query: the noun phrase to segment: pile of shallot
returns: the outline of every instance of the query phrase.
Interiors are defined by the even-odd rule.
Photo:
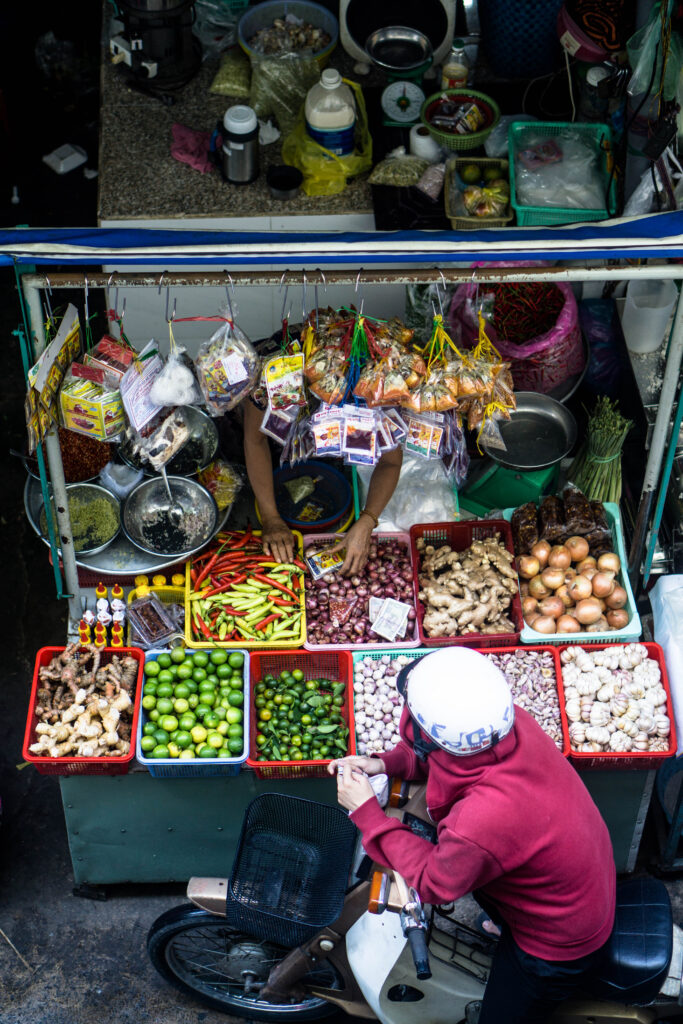
[[[413,640],[415,632],[415,606],[413,579],[410,554],[407,544],[397,537],[373,537],[365,567],[357,575],[347,576],[329,572],[316,581],[306,577],[307,642],[316,645],[337,644],[347,646],[386,643],[387,639],[376,634],[371,628],[369,601],[372,596],[381,599],[391,598],[410,605],[405,641]],[[396,642],[400,643],[402,638],[397,637]]]
[[[391,750],[400,741],[399,726],[403,702],[396,688],[396,678],[403,667],[414,660],[405,655],[392,656],[384,653],[380,658],[367,656],[356,662],[354,668],[354,711],[358,754],[365,755]]]
[[[490,654],[486,655],[500,670],[505,677],[512,692],[514,703],[531,714],[555,743],[561,751],[564,744],[555,662],[551,651],[536,651],[517,649],[505,654]]]
[[[571,536],[562,544],[552,545],[543,539],[534,544],[530,554],[517,557],[517,568],[521,581],[522,609],[526,624],[536,631],[543,634],[593,632],[598,632],[622,629],[628,625],[630,616],[626,606],[628,599],[627,591],[619,582],[621,563],[618,554],[608,551],[596,557],[591,556],[588,541],[580,536]]]
[[[646,645],[633,643],[625,646],[613,645],[593,651],[574,645],[567,647],[561,654],[566,716],[569,722],[569,737],[572,750],[584,753],[670,752],[671,721],[668,714],[668,699],[657,660],[650,657]]]

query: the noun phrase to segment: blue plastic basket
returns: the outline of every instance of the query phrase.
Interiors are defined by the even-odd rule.
[[[243,722],[244,750],[241,754],[231,758],[198,758],[190,760],[181,760],[177,758],[159,759],[146,757],[140,746],[144,726],[149,719],[144,709],[140,708],[136,738],[136,759],[155,778],[191,778],[228,777],[238,775],[248,756],[250,712],[250,696],[249,653],[245,650],[239,650],[244,655],[243,674],[244,691]],[[145,661],[156,660],[161,650],[145,651]],[[206,646],[206,650],[216,649]]]

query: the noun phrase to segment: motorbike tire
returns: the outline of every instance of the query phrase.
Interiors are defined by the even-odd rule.
[[[225,920],[186,903],[167,911],[152,924],[147,939],[147,951],[153,966],[171,984],[216,1010],[246,1019],[280,1024],[317,1020],[336,1013],[339,1008],[318,997],[308,996],[299,1003],[277,1004],[258,1000],[257,994],[246,993],[242,971],[248,970],[258,982],[265,981],[272,966],[284,958],[288,949],[250,937],[227,924]],[[323,960],[314,975],[307,975],[303,981],[315,977],[316,982],[327,987],[339,987],[339,979],[333,966]]]

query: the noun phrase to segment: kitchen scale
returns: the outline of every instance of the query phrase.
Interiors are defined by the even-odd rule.
[[[385,73],[388,83],[381,94],[382,124],[389,127],[405,127],[418,121],[425,96],[421,81],[432,64],[433,58],[432,45],[425,34],[415,29],[404,26],[390,26],[375,30],[367,39],[365,49],[371,61]]]

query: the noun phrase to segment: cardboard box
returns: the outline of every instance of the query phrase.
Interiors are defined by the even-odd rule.
[[[97,381],[84,376],[71,376],[65,382],[60,393],[60,403],[63,425],[69,429],[103,441],[110,441],[123,431],[125,424],[123,405],[119,391],[113,391]],[[80,367],[81,371],[88,368]]]

